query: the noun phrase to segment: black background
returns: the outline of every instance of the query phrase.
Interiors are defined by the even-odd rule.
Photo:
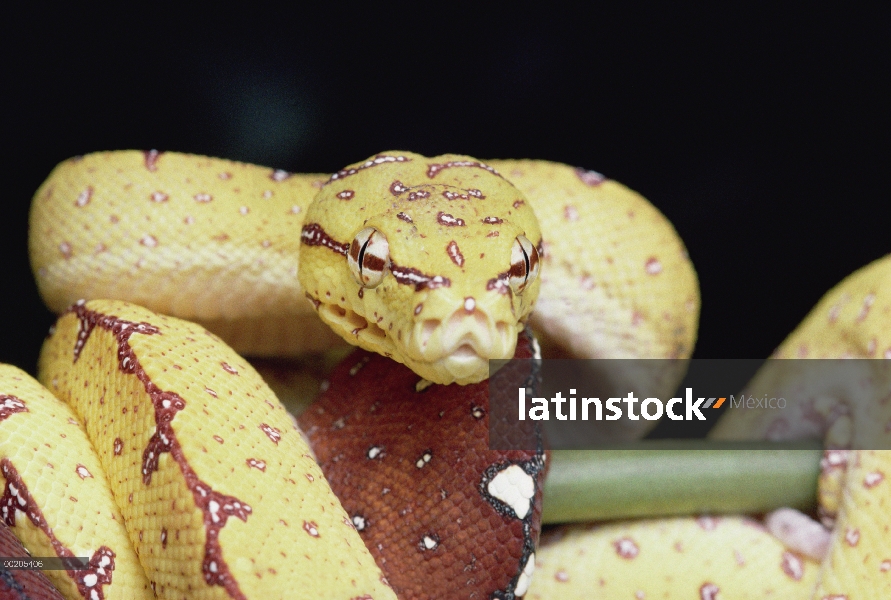
[[[782,7],[669,5],[661,9],[624,3],[621,11],[589,4],[585,10],[514,4],[511,8],[459,9],[440,2],[407,10],[347,7],[279,12],[251,5],[237,13],[223,13],[219,7],[190,19],[148,2],[117,13],[76,8],[21,8],[3,18],[2,201],[2,329],[0,359],[32,370],[41,340],[52,318],[39,302],[26,257],[26,223],[30,197],[57,162],[90,151],[132,148],[186,151],[249,161],[294,171],[329,172],[388,148],[426,153],[459,152],[486,158],[544,158],[595,169],[643,193],[672,220],[687,245],[700,279],[703,302],[697,357],[765,357],[791,331],[823,293],[849,273],[890,251],[887,230],[889,131],[888,63],[889,4],[868,10]]]

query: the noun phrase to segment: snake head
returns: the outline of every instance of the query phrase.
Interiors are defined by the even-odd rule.
[[[475,383],[488,378],[488,360],[510,358],[514,354],[517,337],[533,307],[539,291],[541,236],[538,222],[525,197],[491,167],[469,156],[447,155],[429,158],[407,152],[387,152],[350,166],[333,175],[309,206],[303,226],[299,281],[323,320],[348,342],[395,359],[433,383]]]

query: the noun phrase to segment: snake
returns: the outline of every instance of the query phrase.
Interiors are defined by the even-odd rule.
[[[95,512],[114,537],[92,560],[88,576],[57,575],[56,585],[76,597],[223,597],[284,596],[296,586],[308,597],[395,598],[391,586],[358,537],[355,515],[348,515],[332,493],[296,427],[242,355],[301,355],[345,341],[404,364],[424,385],[475,384],[488,377],[487,360],[512,356],[520,329],[531,324],[547,352],[593,357],[688,357],[693,350],[699,307],[698,283],[687,252],[668,220],[640,195],[598,173],[546,161],[477,159],[457,154],[428,158],[408,152],[385,151],[328,176],[298,174],[230,161],[168,152],[125,151],[86,155],[61,163],[36,193],[31,213],[30,252],[39,290],[49,308],[63,315],[43,349],[39,379],[74,408],[39,410],[45,392],[20,371],[4,375],[4,410],[0,422],[7,509],[41,548],[74,548],[78,534],[64,542],[58,519],[79,525]],[[38,437],[68,439],[68,429],[81,431],[74,447],[60,447],[56,462],[92,446],[97,457],[49,475],[41,445],[6,443],[27,431]],[[130,407],[113,404],[122,414],[102,408],[112,381],[138,400]],[[314,566],[267,558],[262,552],[299,553],[306,543],[315,545],[304,553]],[[46,490],[52,480],[66,481],[65,488],[91,484],[103,493]],[[522,564],[512,580],[526,587],[535,562]],[[60,507],[57,513],[42,509],[35,519],[12,504]],[[658,374],[663,389],[672,389],[680,374],[670,371]],[[282,488],[264,490],[268,473],[277,473]],[[182,520],[165,526],[162,511]],[[293,509],[298,497],[315,508]],[[286,506],[298,520],[279,518]]]
[[[868,371],[867,379],[840,386],[849,379],[815,376],[815,369],[762,367],[745,389],[753,394],[768,389],[780,394],[794,390],[820,400],[809,406],[810,414],[784,420],[752,411],[729,411],[710,434],[716,439],[737,439],[741,433],[767,439],[794,439],[820,433],[834,449],[824,451],[818,487],[820,524],[792,509],[779,509],[762,521],[740,516],[703,516],[562,527],[543,541],[538,553],[539,572],[526,597],[536,600],[590,598],[593,589],[603,598],[699,598],[703,600],[783,597],[792,600],[847,600],[891,597],[891,549],[887,534],[891,521],[891,450],[841,450],[853,429],[880,432],[870,441],[882,449],[891,431],[891,383],[888,376],[888,360],[891,356],[891,258],[890,254],[856,271],[823,296],[802,322],[773,352],[774,359],[855,359]],[[812,427],[793,427],[806,422]]]

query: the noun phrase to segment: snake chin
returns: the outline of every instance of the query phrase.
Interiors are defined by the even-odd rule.
[[[464,344],[434,363],[434,368],[448,375],[448,379],[462,384],[473,383],[484,380],[489,377],[488,359],[482,356],[469,344]]]
[[[507,358],[514,354],[516,339],[516,328],[505,322],[490,322],[477,313],[465,318],[454,318],[445,320],[429,319],[415,323],[413,334],[405,336],[407,343],[401,344],[383,329],[351,309],[332,304],[321,304],[318,309],[319,316],[346,340],[404,363],[418,374],[437,384],[457,383],[463,385],[477,383],[489,378],[489,360]]]
[[[499,327],[489,330],[480,330],[458,334],[453,331],[446,331],[427,339],[423,346],[414,350],[419,355],[427,370],[433,373],[428,378],[442,384],[455,383],[463,385],[481,382],[489,377],[489,361],[495,359],[504,359],[513,356],[517,337],[514,328],[502,323]]]

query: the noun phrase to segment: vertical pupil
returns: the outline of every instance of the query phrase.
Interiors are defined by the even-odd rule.
[[[524,261],[525,267],[524,277],[524,281],[527,280],[530,272],[530,260],[528,254],[521,244],[521,248],[523,252]]]
[[[370,243],[372,235],[370,236],[361,247],[357,263],[358,263],[359,267],[360,273],[364,270],[364,258],[368,244]]]

